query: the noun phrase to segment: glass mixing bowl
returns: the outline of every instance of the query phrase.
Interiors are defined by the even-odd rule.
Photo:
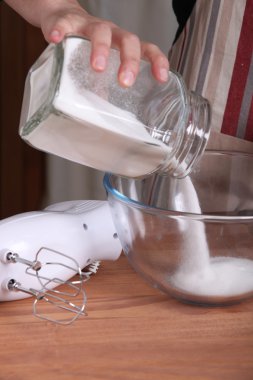
[[[189,176],[179,179],[156,174],[144,179],[131,179],[109,174],[105,175],[104,182],[115,226],[124,251],[134,269],[154,286],[183,301],[204,305],[225,305],[235,303],[253,296],[253,155],[239,153],[207,151]]]

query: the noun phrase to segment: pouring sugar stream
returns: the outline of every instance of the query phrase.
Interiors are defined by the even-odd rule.
[[[205,296],[229,296],[246,294],[253,291],[253,261],[246,258],[228,257],[211,257],[210,253],[204,224],[197,221],[188,222],[185,220],[178,220],[179,226],[181,233],[185,235],[182,262],[178,269],[172,277],[170,282],[178,289],[192,294]],[[184,179],[183,199],[179,199],[175,196],[175,210],[182,211],[186,210],[192,213],[201,215],[202,213],[197,194],[190,177]]]

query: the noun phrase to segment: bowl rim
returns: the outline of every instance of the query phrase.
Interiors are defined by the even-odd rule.
[[[113,177],[121,177],[112,173],[105,173],[103,180],[104,187],[107,193],[107,197],[110,204],[110,196],[115,198],[122,203],[129,205],[134,208],[140,209],[146,213],[153,214],[166,217],[170,218],[181,219],[187,219],[212,222],[218,223],[218,222],[222,223],[226,222],[233,223],[243,222],[244,223],[249,223],[253,221],[253,211],[252,216],[246,215],[236,215],[232,213],[216,213],[210,214],[206,213],[200,214],[189,212],[181,212],[157,207],[157,208],[152,207],[139,202],[126,196],[112,186],[111,179]],[[214,155],[239,156],[251,158],[253,161],[253,154],[245,152],[238,151],[218,150],[214,150],[208,149],[204,151],[204,155],[208,154]],[[138,180],[138,178],[128,178],[134,180]]]

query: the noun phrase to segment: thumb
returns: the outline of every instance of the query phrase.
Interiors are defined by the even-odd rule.
[[[41,25],[41,29],[44,36],[47,42],[52,43],[57,43],[61,42],[66,34],[70,34],[75,32],[71,23],[63,17],[59,19],[59,18],[52,20],[48,20],[44,23]]]

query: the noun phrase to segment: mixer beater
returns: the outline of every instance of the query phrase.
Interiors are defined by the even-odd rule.
[[[101,259],[113,260],[117,259],[121,252],[121,247],[111,219],[109,207],[106,201],[71,201],[53,205],[42,211],[21,214],[4,220],[0,222],[1,245],[7,248],[0,250],[0,300],[5,301],[14,300],[31,296],[34,297],[33,308],[33,314],[40,319],[64,325],[72,323],[79,317],[86,314],[85,310],[87,299],[83,285],[98,269]]]

